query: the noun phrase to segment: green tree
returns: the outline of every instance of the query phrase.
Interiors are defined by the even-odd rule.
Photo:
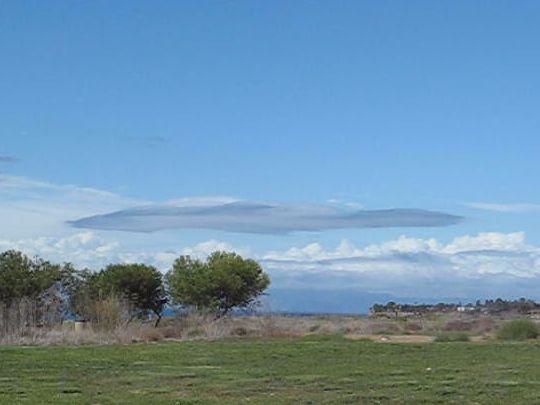
[[[62,280],[63,270],[61,266],[52,264],[39,258],[31,259],[19,251],[11,250],[0,254],[0,302],[9,305],[13,300],[25,297],[34,298],[40,295],[58,281]]]
[[[156,327],[161,319],[164,306],[167,302],[163,285],[162,274],[155,267],[143,264],[113,264],[108,266],[103,270],[99,279],[100,287],[101,291],[123,295],[134,307],[139,314],[146,314],[150,311],[157,316]]]
[[[7,328],[10,307],[19,303],[24,299],[31,301],[34,309],[31,315],[33,322],[40,322],[43,315],[43,308],[53,301],[61,302],[62,288],[64,281],[68,279],[73,269],[69,264],[62,266],[54,264],[39,258],[31,258],[18,251],[10,250],[0,254],[0,302],[3,308],[3,318],[4,324]]]
[[[92,307],[91,303],[116,296],[126,299],[132,308],[132,317],[146,315],[151,312],[157,316],[156,327],[162,318],[163,309],[167,301],[164,291],[162,275],[156,268],[143,264],[111,264],[96,274],[87,270],[80,273],[73,284],[72,295],[72,305],[74,312],[86,318],[91,318],[89,311]]]
[[[195,260],[187,256],[181,256],[174,262],[172,270],[166,276],[166,280],[170,294],[174,302],[185,307],[194,307],[199,310],[210,311],[218,317],[225,315],[234,308],[246,308],[255,304],[260,296],[270,284],[270,279],[257,262],[250,259],[245,259],[236,253],[224,252],[213,252],[206,261]]]

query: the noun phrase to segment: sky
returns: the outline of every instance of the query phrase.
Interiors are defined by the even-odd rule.
[[[410,301],[528,296],[540,300],[540,189],[538,185],[540,146],[540,3],[533,1],[299,1],[91,1],[4,1],[0,3],[0,250],[19,249],[30,254],[97,270],[110,262],[142,261],[167,271],[175,257],[183,253],[202,258],[215,249],[233,250],[258,260],[271,275],[275,309],[304,310],[315,291],[334,299],[324,304],[333,311],[356,312],[356,297],[399,297]]]

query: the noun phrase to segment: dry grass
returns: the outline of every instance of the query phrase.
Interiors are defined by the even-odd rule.
[[[159,328],[154,328],[152,322],[128,321],[117,315],[125,310],[113,303],[108,303],[101,313],[108,314],[99,318],[99,322],[90,323],[80,331],[75,330],[73,322],[69,322],[50,328],[29,328],[8,334],[0,337],[0,344],[17,345],[92,345],[125,344],[136,342],[157,342],[163,340],[217,340],[230,337],[294,337],[310,335],[340,335],[355,339],[382,337],[389,341],[405,336],[411,336],[412,341],[425,335],[427,341],[443,332],[451,333],[465,331],[470,335],[472,340],[484,340],[492,335],[503,320],[489,317],[468,317],[460,315],[448,315],[425,318],[396,318],[349,316],[306,316],[298,317],[278,315],[243,316],[233,316],[216,319],[208,315],[197,313],[186,314],[173,318],[165,318]]]
[[[52,328],[30,328],[20,333],[14,333],[0,337],[0,345],[22,345],[26,346],[35,345],[53,346],[74,345],[97,345],[120,344],[126,344],[138,342],[147,342],[163,340],[164,336],[160,330],[155,328],[150,324],[145,324],[136,322],[121,326],[111,330],[95,329],[89,326],[80,331],[76,331],[72,322],[67,322],[62,325]]]

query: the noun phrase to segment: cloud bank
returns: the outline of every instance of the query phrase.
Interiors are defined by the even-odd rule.
[[[311,244],[301,247],[295,247],[283,252],[270,252],[262,257],[263,264],[290,285],[300,288],[317,288],[322,285],[328,288],[362,288],[368,291],[419,297],[483,297],[517,295],[540,297],[540,248],[526,244],[524,232],[511,233],[480,233],[474,236],[466,235],[458,237],[446,244],[433,239],[419,239],[402,236],[398,239],[359,248],[345,240],[335,249],[327,249],[318,244]]]
[[[215,251],[234,251],[247,257],[252,255],[248,248],[236,247],[224,241],[210,240],[198,243],[192,246],[181,247],[175,250],[149,250],[129,248],[117,241],[105,239],[90,231],[76,233],[65,237],[43,237],[14,240],[0,239],[0,252],[12,249],[21,251],[30,256],[39,256],[51,261],[60,263],[69,262],[80,268],[88,268],[94,270],[98,270],[110,263],[129,263],[140,262],[152,265],[165,272],[170,269],[175,259],[181,255],[188,255],[202,260]]]
[[[406,227],[440,227],[459,223],[463,219],[457,216],[440,212],[417,209],[400,208],[394,209],[372,210],[345,208],[328,205],[272,203],[240,200],[232,201],[212,201],[202,204],[192,200],[185,200],[182,204],[174,203],[169,204],[144,206],[121,210],[103,215],[90,216],[69,223],[75,228],[128,231],[133,232],[151,232],[168,229],[207,229],[231,232],[268,234],[286,234],[299,231],[321,231],[335,229]]]
[[[527,244],[524,233],[482,233],[457,237],[447,243],[432,239],[411,238],[406,236],[380,243],[359,247],[344,239],[336,248],[328,248],[316,243],[298,247],[292,247],[284,251],[254,252],[248,247],[238,247],[223,241],[211,240],[167,251],[134,249],[113,241],[106,241],[90,230],[62,238],[48,238],[26,239],[16,241],[0,240],[0,250],[19,249],[31,255],[38,255],[54,261],[70,261],[80,267],[98,269],[112,262],[142,262],[153,265],[163,271],[169,270],[174,260],[180,255],[190,255],[202,259],[215,250],[238,251],[241,255],[258,259],[271,276],[273,288],[311,291],[324,290],[343,290],[367,293],[431,299],[435,298],[462,297],[469,299],[496,297],[521,297],[540,298],[540,247]]]

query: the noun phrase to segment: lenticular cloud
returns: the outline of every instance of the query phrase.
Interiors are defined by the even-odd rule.
[[[168,229],[208,229],[232,232],[270,234],[284,234],[301,231],[321,231],[333,229],[406,227],[438,227],[451,225],[461,222],[461,217],[445,213],[420,209],[403,208],[371,210],[344,208],[327,205],[271,203],[241,200],[200,204],[195,201],[191,204],[184,200],[181,204],[148,205],[121,210],[106,214],[87,217],[69,222],[73,227],[90,229],[127,231],[134,232],[151,232]]]

